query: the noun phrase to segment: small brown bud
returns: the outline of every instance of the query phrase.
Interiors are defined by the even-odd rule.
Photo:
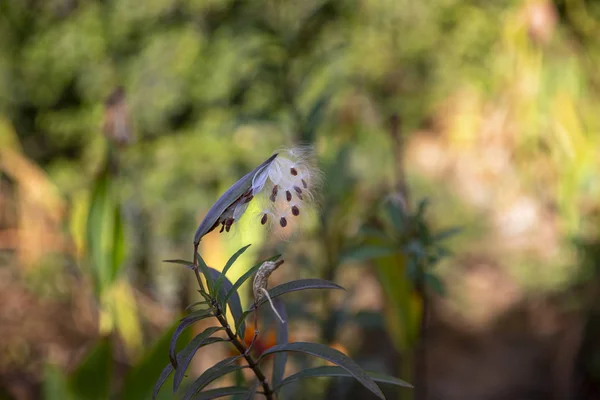
[[[292,199],[292,195],[290,191],[288,191],[290,190],[286,191],[286,198],[289,203]]]
[[[286,227],[287,225],[287,221],[285,217],[281,217],[280,222],[281,227]]]
[[[292,213],[294,216],[298,216],[300,212],[299,208],[295,205],[291,208]]]
[[[268,219],[268,216],[265,212],[262,217],[260,223],[261,221],[261,225],[265,225],[267,223]]]
[[[290,170],[291,175],[295,176],[299,175],[298,174],[297,170],[293,167],[291,167]]]

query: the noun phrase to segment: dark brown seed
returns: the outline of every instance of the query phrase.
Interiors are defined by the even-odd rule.
[[[263,214],[262,218],[261,219],[261,224],[264,225],[266,224],[268,219],[268,215],[267,214]]]
[[[226,220],[225,224],[224,224],[226,232],[229,232],[232,224],[234,223],[234,219],[233,218],[229,218],[231,219]]]
[[[301,200],[303,200],[302,191],[298,186],[294,186],[294,189],[297,194],[298,198]]]
[[[305,180],[303,179],[301,179],[302,184],[305,189],[309,188],[308,187],[308,186]]]
[[[298,174],[297,170],[293,167],[289,169],[291,170],[290,171],[291,175],[295,176],[299,175]]]
[[[270,196],[270,200],[275,203],[278,192],[278,185],[275,185],[272,190],[272,192]]]
[[[286,227],[287,225],[287,221],[285,217],[281,217],[280,222],[281,227]]]
[[[295,205],[291,208],[292,213],[294,216],[298,216],[300,212],[299,208]]]
[[[286,198],[289,203],[292,199],[292,195],[290,191],[286,191]]]
[[[252,200],[254,196],[252,195],[251,195],[245,199],[244,202],[244,203],[248,203]]]

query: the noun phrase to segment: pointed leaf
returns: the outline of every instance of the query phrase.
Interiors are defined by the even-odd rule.
[[[194,400],[207,400],[214,399],[226,396],[237,395],[245,395],[249,393],[248,388],[240,386],[233,386],[227,387],[214,389],[205,391],[200,393],[194,397]]]
[[[177,363],[175,351],[177,340],[182,332],[188,327],[194,323],[200,320],[214,316],[210,310],[199,310],[191,313],[187,316],[181,320],[172,337],[169,350],[169,357],[173,366],[177,368]]]
[[[173,263],[183,265],[189,268],[193,268],[193,262],[179,259],[172,259],[168,260],[164,260],[161,262],[169,263]]]
[[[296,291],[311,289],[338,289],[345,290],[344,288],[332,282],[320,279],[303,279],[299,280],[288,282],[275,287],[269,290],[269,296],[273,299],[284,294]],[[249,310],[245,311],[240,318],[237,327],[237,332],[240,332],[241,325],[246,318],[257,308],[253,303]],[[258,307],[260,307],[268,301],[265,295],[258,303]]]
[[[191,304],[186,307],[185,311],[189,311],[194,307],[200,305],[205,305],[209,304],[209,302],[205,300],[203,301],[199,301]]]
[[[222,338],[210,338],[211,335],[216,332],[223,329],[222,327],[209,327],[195,337],[181,352],[177,354],[177,365],[173,382],[173,390],[175,393],[184,377],[186,369],[197,351],[202,346],[217,342],[224,341]]]
[[[74,400],[68,385],[66,376],[57,366],[46,364],[44,370],[42,393],[42,398],[45,400]],[[10,399],[13,397],[4,397],[2,391],[0,391],[0,399]]]
[[[240,249],[230,257],[223,269],[222,273],[223,273],[224,276],[234,264],[237,260],[251,245],[252,244],[248,244]]]
[[[331,348],[322,344],[305,342],[295,342],[286,344],[273,346],[265,351],[258,359],[259,362],[267,356],[273,354],[280,352],[299,352],[315,356],[324,359],[341,367],[362,384],[366,388],[383,400],[386,400],[380,389],[364,370],[349,357],[337,350]]]
[[[288,319],[284,303],[280,299],[276,299],[273,301],[275,308],[285,322],[276,321],[276,344],[284,344],[288,343],[288,325],[287,321]],[[275,353],[273,365],[272,381],[273,387],[279,384],[283,378],[285,372],[285,368],[287,360],[287,352],[281,352],[276,354]]]
[[[194,244],[198,244],[203,236],[207,234],[215,225],[225,210],[245,193],[252,185],[252,181],[255,175],[263,169],[268,167],[278,154],[274,154],[252,171],[247,174],[230,187],[212,206],[198,227],[194,237]]]
[[[228,305],[234,319],[234,325],[238,321],[242,314],[243,310],[242,311],[241,301],[237,291],[232,294],[225,303],[223,300],[232,288],[233,286],[227,277],[223,279],[219,292],[216,293],[217,298],[222,305],[223,308],[223,312],[225,312]],[[220,272],[212,268],[209,268],[209,272],[211,273],[213,279],[220,279],[224,276]]]
[[[215,294],[214,289],[215,282],[208,266],[204,260],[200,255],[201,254],[197,254],[198,263],[199,269],[202,273],[206,279],[208,292],[213,295]]]
[[[353,377],[353,375],[348,372],[343,368],[336,366],[321,366],[303,370],[287,377],[279,384],[274,386],[274,390],[277,390],[286,385],[301,379],[315,377]],[[411,388],[414,387],[408,383],[397,378],[377,373],[369,372],[367,371],[368,376],[374,381],[384,383]]]
[[[346,261],[350,261],[354,262],[370,260],[371,259],[388,256],[398,252],[398,250],[393,248],[389,246],[379,245],[372,245],[366,244],[347,251],[342,255],[342,262]]]
[[[173,365],[169,362],[164,368],[160,374],[153,391],[152,398],[153,400],[157,397],[160,390],[164,384],[165,382],[174,370]]]
[[[311,289],[338,289],[345,290],[343,287],[333,282],[320,279],[313,278],[309,279],[301,279],[284,283],[268,290],[271,299],[273,299],[284,294],[296,291]],[[268,301],[265,295],[258,303],[258,307],[268,302]],[[250,307],[253,309],[255,308],[254,304]]]
[[[232,356],[234,357],[229,357],[219,362],[212,367],[208,369],[198,378],[190,386],[184,395],[182,400],[189,400],[210,383],[222,376],[240,369],[245,368],[245,366],[237,365],[231,365],[243,356]]]
[[[226,275],[229,270],[237,260],[251,245],[252,244],[249,244],[241,248],[235,253],[232,255],[225,265],[219,277],[216,281],[215,288],[216,292],[219,292],[220,290],[221,285],[223,284],[223,280],[226,276]]]

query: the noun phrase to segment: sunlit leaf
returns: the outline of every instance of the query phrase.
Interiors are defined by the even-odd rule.
[[[192,398],[206,386],[213,381],[220,377],[245,367],[240,365],[231,365],[241,358],[241,356],[231,356],[219,362],[212,367],[207,369],[205,372],[192,383],[184,395],[182,400],[189,400]]]
[[[276,321],[276,344],[284,344],[288,343],[288,319],[284,303],[279,299],[275,299],[273,302],[276,310],[285,322],[281,323]],[[276,386],[283,378],[285,372],[285,368],[287,360],[287,352],[281,352],[276,354],[275,354],[273,363],[272,382],[273,386]]]
[[[199,310],[191,313],[189,315],[182,319],[180,323],[177,327],[171,339],[169,350],[169,357],[174,367],[177,367],[176,354],[176,347],[177,341],[181,333],[188,327],[194,323],[203,319],[208,318],[214,316],[210,310]]]
[[[353,375],[348,372],[343,368],[336,366],[320,366],[317,367],[305,369],[287,377],[279,384],[274,386],[274,390],[277,390],[286,385],[301,379],[317,377],[353,377]],[[365,371],[372,380],[376,382],[385,383],[397,386],[412,388],[412,385],[404,381],[394,377],[368,371]]]
[[[276,158],[277,154],[274,154],[252,171],[247,174],[231,186],[212,206],[198,227],[194,237],[194,243],[198,244],[203,236],[207,234],[215,225],[225,210],[245,193],[249,189],[251,188],[254,176],[264,168],[268,167],[272,161]]]
[[[365,387],[381,399],[386,399],[378,386],[362,368],[346,355],[337,350],[331,348],[322,344],[305,342],[295,342],[293,343],[284,344],[274,346],[266,350],[259,358],[259,362],[269,355],[281,352],[298,352],[307,354],[321,358],[333,363],[342,368],[361,383]]]
[[[211,338],[210,336],[216,332],[223,329],[222,327],[209,327],[195,337],[182,351],[177,354],[177,369],[176,367],[173,383],[173,391],[176,392],[180,384],[184,377],[186,369],[197,351],[200,347],[225,340],[221,338]]]

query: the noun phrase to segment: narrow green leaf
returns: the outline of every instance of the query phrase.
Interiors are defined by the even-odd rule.
[[[240,249],[232,255],[225,265],[219,277],[216,281],[215,290],[218,293],[222,284],[223,284],[223,280],[226,276],[227,273],[237,260],[252,244],[248,244]]]
[[[267,356],[273,354],[280,352],[299,352],[322,358],[339,366],[360,382],[363,386],[369,390],[381,399],[386,400],[380,389],[377,385],[362,368],[346,355],[337,350],[331,348],[322,344],[305,342],[296,342],[281,345],[277,345],[266,350],[259,358],[259,362]]]
[[[174,370],[173,365],[169,362],[164,368],[160,374],[153,391],[152,398],[153,400],[157,397],[160,390],[164,384],[165,382]]]
[[[194,237],[194,244],[198,244],[203,236],[212,230],[225,210],[243,195],[247,190],[251,188],[253,179],[256,174],[265,168],[267,168],[270,164],[278,155],[274,154],[261,164],[243,177],[230,187],[212,206],[198,227]]]
[[[275,308],[285,322],[275,321],[276,329],[276,344],[284,344],[288,343],[288,325],[287,321],[288,319],[284,303],[280,299],[276,299],[273,301]],[[287,352],[281,352],[274,355],[272,378],[271,382],[275,387],[282,380],[285,372],[285,368],[287,360]]]
[[[296,291],[311,289],[338,289],[345,290],[344,288],[332,282],[320,279],[303,279],[299,280],[288,282],[273,288],[268,291],[271,299],[273,299],[284,294]],[[241,315],[240,320],[237,324],[237,332],[240,332],[241,325],[247,317],[249,315],[257,308],[269,301],[267,299],[265,295],[258,304],[258,307],[254,304],[246,311]]]
[[[301,279],[284,283],[268,290],[270,297],[273,299],[284,294],[297,291],[311,289],[338,289],[345,290],[343,287],[333,282],[320,279],[313,278],[309,279]],[[266,296],[265,296],[258,302],[258,307],[268,302]],[[254,303],[251,308],[251,310],[255,308]]]
[[[223,329],[222,327],[209,327],[195,337],[181,352],[177,354],[177,366],[175,372],[173,383],[173,392],[176,392],[180,384],[184,377],[186,369],[193,358],[198,349],[203,346],[217,342],[225,341],[221,338],[211,338],[210,336],[216,332]]]
[[[231,373],[239,369],[245,368],[245,366],[237,365],[231,365],[243,356],[231,356],[219,362],[212,367],[208,369],[198,378],[190,386],[184,395],[182,400],[189,400],[199,392],[206,386],[213,381],[224,375]]]
[[[169,263],[173,263],[183,265],[189,268],[192,268],[193,266],[193,262],[179,259],[171,259],[169,260],[164,260],[161,262]]]
[[[247,395],[249,392],[248,388],[240,386],[230,386],[232,387],[227,387],[208,390],[204,392],[199,393],[198,395],[194,396],[194,400],[209,400],[226,396],[237,395]]]
[[[394,254],[398,252],[398,250],[389,246],[379,245],[369,245],[367,244],[348,250],[342,254],[342,262],[349,261],[357,262],[364,261],[376,258],[385,257]]]
[[[182,332],[188,327],[194,323],[200,320],[214,316],[210,310],[199,310],[191,313],[189,315],[182,319],[180,323],[177,327],[171,339],[169,350],[169,357],[173,366],[177,367],[176,351],[176,347],[177,341]]]
[[[103,400],[109,398],[110,381],[112,366],[112,349],[111,342],[109,337],[103,337],[95,346],[83,362],[69,378],[69,385],[75,398],[96,400]]]
[[[287,377],[279,385],[274,385],[274,390],[278,390],[282,387],[288,384],[305,378],[318,377],[353,377],[353,375],[348,372],[343,368],[336,366],[321,366],[303,370]],[[372,380],[376,382],[385,383],[405,387],[412,388],[413,386],[406,382],[397,378],[373,372],[365,371]]]
[[[240,249],[230,257],[223,269],[222,273],[223,273],[224,276],[234,264],[237,260],[251,245],[252,244],[248,244]]]
[[[208,266],[203,259],[200,254],[197,254],[197,257],[200,271],[201,271],[205,278],[206,279],[208,292],[214,296],[216,294],[214,290],[215,284],[215,283],[211,274]]]
[[[193,307],[201,305],[205,305],[209,304],[209,302],[205,300],[206,301],[199,301],[191,304],[186,307],[185,311],[190,311]]]
[[[226,302],[221,299],[224,299],[233,286],[229,280],[225,277],[222,284],[220,289],[216,294],[218,300],[223,308],[223,312],[225,312],[228,304],[235,322],[238,321],[242,314],[242,310],[241,301],[239,295],[236,290],[228,299]],[[219,279],[224,276],[218,271],[212,268],[209,268],[209,273],[211,273],[213,279]]]

